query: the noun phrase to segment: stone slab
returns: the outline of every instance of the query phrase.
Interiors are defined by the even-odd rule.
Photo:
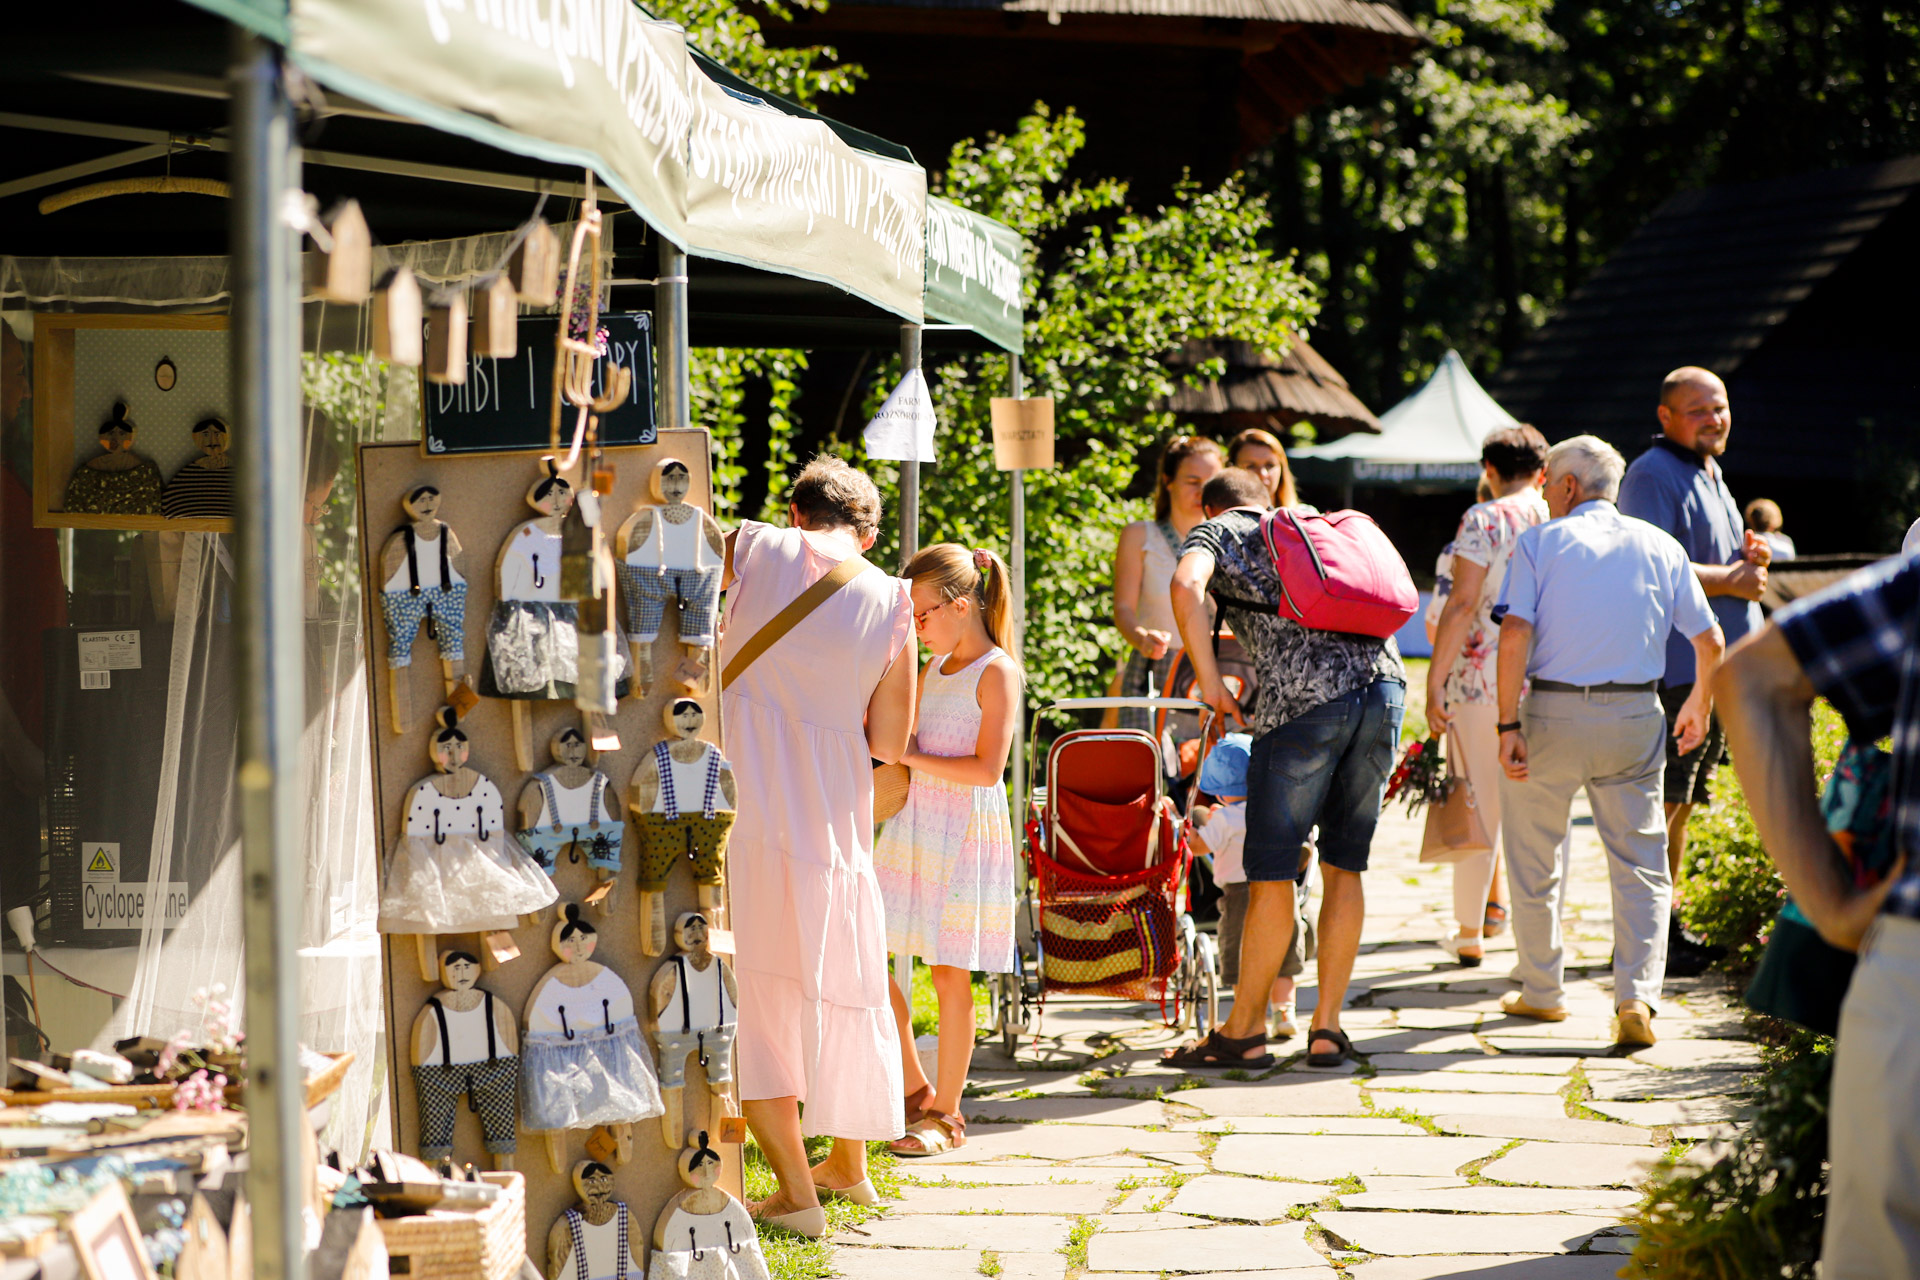
[[[1654,1142],[1652,1130],[1619,1123],[1587,1120],[1563,1116],[1548,1118],[1506,1117],[1471,1114],[1438,1114],[1433,1117],[1436,1124],[1447,1133],[1465,1136],[1491,1137],[1559,1142],[1590,1142],[1645,1145]]]
[[[1664,1101],[1739,1095],[1753,1091],[1750,1077],[1742,1071],[1685,1069],[1663,1069],[1650,1067],[1634,1070],[1610,1071],[1598,1074],[1591,1082],[1593,1098],[1609,1101]]]
[[[1633,1055],[1634,1060],[1651,1066],[1703,1070],[1753,1070],[1763,1065],[1759,1046],[1747,1041],[1709,1039],[1667,1039]]]
[[[1317,1203],[1333,1194],[1332,1187],[1308,1183],[1283,1183],[1251,1178],[1207,1175],[1190,1180],[1181,1187],[1167,1207],[1169,1212],[1243,1221],[1264,1222],[1285,1218],[1289,1209],[1297,1205]]]
[[[1259,1176],[1280,1176],[1311,1181],[1325,1181],[1349,1175],[1390,1174],[1450,1176],[1465,1164],[1493,1154],[1502,1144],[1491,1140],[1436,1136],[1371,1138],[1340,1136],[1297,1136],[1234,1134],[1223,1137],[1213,1155],[1213,1166],[1218,1171]]]
[[[1398,1028],[1420,1030],[1470,1030],[1478,1024],[1482,1016],[1479,1011],[1469,1010],[1407,1007],[1399,1010],[1396,1021]]]
[[[990,1248],[1006,1252],[1050,1252],[1064,1247],[1075,1220],[1068,1217],[964,1214],[931,1214],[871,1219],[856,1228],[840,1232],[832,1240],[837,1245],[910,1248],[917,1252],[925,1250],[977,1250]]]
[[[1456,1176],[1434,1177],[1403,1175],[1377,1175],[1365,1177],[1364,1188],[1369,1191],[1426,1191],[1470,1185],[1467,1179]]]
[[[1708,1098],[1695,1100],[1648,1102],[1619,1102],[1597,1101],[1585,1104],[1591,1110],[1628,1123],[1650,1127],[1655,1127],[1746,1119],[1751,1113],[1753,1107],[1731,1098]]]
[[[1148,1271],[1208,1272],[1243,1268],[1249,1260],[1259,1259],[1283,1270],[1290,1268],[1325,1268],[1324,1258],[1305,1241],[1305,1224],[1294,1223],[1283,1226],[1221,1225],[1206,1229],[1186,1229],[1111,1234],[1097,1230],[1088,1242],[1089,1272]]]
[[[1491,1257],[1484,1256],[1383,1258],[1352,1266],[1351,1273],[1355,1280],[1614,1280],[1620,1266],[1618,1257],[1579,1255],[1512,1255]]]
[[[1198,1135],[1086,1124],[1028,1125],[969,1124],[967,1145],[949,1153],[916,1159],[916,1168],[992,1160],[1001,1157],[1032,1157],[1049,1160],[1069,1160],[1101,1155],[1130,1153],[1199,1152]]]
[[[1428,1116],[1443,1112],[1549,1119],[1565,1115],[1565,1100],[1557,1096],[1508,1094],[1463,1094],[1415,1093],[1382,1091],[1375,1096],[1376,1107],[1397,1107]]]
[[[1334,1236],[1361,1250],[1384,1255],[1457,1254],[1501,1249],[1530,1253],[1573,1252],[1598,1232],[1617,1224],[1613,1217],[1560,1214],[1505,1214],[1383,1213],[1359,1211],[1332,1211],[1315,1215],[1317,1223]]]
[[[1477,1185],[1468,1187],[1399,1191],[1370,1191],[1339,1198],[1342,1210],[1383,1210],[1464,1213],[1613,1213],[1628,1209],[1639,1201],[1638,1193],[1622,1190],[1500,1187]]]
[[[919,1160],[903,1172],[903,1181],[910,1185],[929,1187],[983,1183],[993,1186],[1045,1185],[1049,1184],[1098,1186],[1109,1193],[1124,1175],[1120,1173],[1104,1174],[1098,1171],[1033,1162],[1013,1162],[991,1165],[945,1164],[929,1169]]]
[[[1568,1081],[1549,1075],[1532,1075],[1521,1073],[1491,1073],[1456,1071],[1381,1071],[1367,1086],[1374,1091],[1412,1091],[1554,1096],[1567,1086]]]
[[[981,1257],[979,1252],[956,1250],[857,1248],[833,1251],[833,1274],[848,1280],[897,1280],[902,1276],[912,1276],[916,1280],[980,1280]],[[1001,1268],[998,1280],[1064,1280],[1067,1259],[1060,1253],[999,1252],[996,1256]]]
[[[1181,1101],[1211,1116],[1340,1116],[1364,1111],[1359,1085],[1351,1080],[1293,1074],[1285,1074],[1257,1084],[1218,1086],[1181,1095]]]
[[[1212,1219],[1164,1211],[1127,1214],[1103,1215],[1100,1219],[1098,1229],[1103,1232],[1123,1233],[1213,1226]]]
[[[1160,1102],[1118,1097],[1085,1096],[1011,1100],[985,1100],[972,1102],[965,1107],[970,1124],[1003,1122],[1025,1124],[1042,1122],[1115,1125],[1134,1127],[1159,1126],[1166,1122],[1166,1111]]]
[[[1473,1035],[1462,1032],[1438,1030],[1433,1031],[1408,1030],[1376,1033],[1352,1037],[1356,1051],[1366,1055],[1381,1053],[1464,1053],[1481,1051],[1481,1044]]]
[[[1426,1132],[1423,1128],[1398,1119],[1362,1116],[1356,1117],[1224,1117],[1172,1125],[1174,1131],[1193,1131],[1205,1133],[1230,1133],[1375,1136],[1418,1136]]]
[[[1429,1071],[1459,1069],[1478,1070],[1483,1068],[1475,1064],[1489,1064],[1504,1060],[1498,1055],[1474,1052],[1454,1053],[1378,1053],[1369,1055],[1369,1064],[1379,1072],[1396,1071]]]
[[[1377,1007],[1398,1009],[1417,1008],[1451,1009],[1497,1015],[1501,1013],[1498,997],[1488,994],[1451,989],[1445,990],[1416,990],[1385,988],[1374,991],[1374,1002]]]
[[[1644,1175],[1659,1155],[1647,1147],[1617,1144],[1528,1142],[1482,1168],[1481,1176],[1494,1182],[1564,1187],[1607,1187],[1635,1185]]]
[[[1113,1195],[1110,1185],[1044,1185],[977,1187],[958,1186],[940,1187],[904,1186],[891,1207],[895,1214],[1001,1213],[1031,1215],[1081,1215],[1102,1213]]]
[[[1615,1047],[1610,1037],[1584,1040],[1557,1040],[1540,1037],[1520,1037],[1502,1032],[1483,1032],[1486,1046],[1503,1054],[1534,1054],[1550,1056],[1567,1056],[1596,1057],[1614,1054]]]

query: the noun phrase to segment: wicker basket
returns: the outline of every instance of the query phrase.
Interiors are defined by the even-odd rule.
[[[392,1266],[395,1275],[403,1271],[413,1280],[514,1280],[526,1256],[526,1198],[524,1177],[518,1172],[486,1172],[481,1178],[504,1189],[502,1197],[491,1205],[476,1211],[435,1210],[403,1218],[381,1219],[379,1223],[391,1260],[409,1259],[405,1267]]]

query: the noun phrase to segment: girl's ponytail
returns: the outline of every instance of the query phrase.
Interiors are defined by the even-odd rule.
[[[972,552],[973,564],[979,576],[977,595],[988,636],[993,643],[1007,653],[1017,666],[1021,666],[1021,657],[1013,647],[1013,605],[1009,568],[997,553],[983,548]]]
[[[1019,668],[1022,657],[1012,649],[1013,605],[1010,572],[1004,561],[993,551],[985,549],[970,550],[956,543],[942,543],[922,548],[904,567],[900,576],[913,581],[925,581],[949,601],[969,597],[980,612],[989,640],[1006,653]]]

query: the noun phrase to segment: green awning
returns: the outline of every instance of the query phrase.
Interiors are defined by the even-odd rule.
[[[1022,294],[1023,240],[1012,228],[937,196],[927,197],[927,245],[925,279],[925,311],[928,321],[967,326],[1004,350],[1017,353],[1023,349],[1023,298]]]

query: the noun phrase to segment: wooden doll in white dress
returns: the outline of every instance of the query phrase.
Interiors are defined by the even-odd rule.
[[[659,956],[666,931],[664,892],[674,865],[683,857],[689,859],[698,888],[700,905],[711,920],[722,910],[726,844],[737,813],[737,788],[732,769],[713,744],[700,739],[705,712],[698,700],[679,697],[668,704],[663,715],[669,738],[657,742],[636,768],[629,785],[629,807],[635,816],[634,838],[642,899],[642,952]]]
[[[607,775],[589,765],[590,744],[580,731],[570,727],[555,735],[550,744],[553,766],[530,777],[519,798],[520,830],[517,834],[522,845],[550,876],[555,875],[563,852],[576,863],[584,859],[591,867],[598,883],[586,900],[598,904],[603,913],[611,910],[613,893],[620,867],[625,822],[613,816],[607,796],[613,789]]]
[[[496,1169],[511,1170],[517,1145],[519,1070],[517,1023],[509,1006],[476,984],[483,967],[476,955],[454,949],[440,954],[442,989],[428,1000],[413,1024],[411,1064],[416,1087],[420,1156],[431,1163],[451,1156],[459,1110],[470,1105],[479,1118],[485,1147],[493,1155]]]
[[[561,961],[542,976],[529,995],[525,1011],[522,1058],[523,1118],[526,1128],[546,1132],[549,1159],[556,1173],[563,1168],[564,1130],[608,1126],[623,1146],[631,1142],[631,1124],[663,1114],[663,1107],[652,1063],[644,1047],[630,989],[611,969],[590,960],[597,945],[596,931],[583,919],[578,904],[567,903],[552,933],[551,946]]]
[[[622,527],[619,537],[619,572],[633,662],[642,691],[653,683],[651,649],[662,625],[667,601],[677,601],[679,608],[679,642],[703,674],[703,683],[710,685],[712,648],[716,641],[716,616],[724,554],[723,532],[711,515],[686,501],[692,485],[690,469],[678,459],[661,460],[649,480],[655,506],[640,506]],[[687,692],[698,691],[689,683]]]
[[[424,484],[408,491],[401,504],[407,519],[383,546],[381,603],[389,635],[387,662],[393,672],[409,669],[419,631],[429,629],[439,652],[445,694],[450,698],[464,676],[464,636],[468,588],[460,539],[438,516],[442,496],[436,487]],[[405,680],[397,676],[389,679],[391,724],[395,734],[404,732],[411,717]]]
[[[510,935],[522,915],[538,913],[558,897],[552,882],[507,834],[504,802],[496,785],[468,766],[469,744],[451,707],[440,708],[435,729],[428,746],[435,773],[417,782],[407,796],[403,831],[389,858],[380,901],[379,926],[382,932],[417,935],[422,978],[430,980],[439,975],[432,935],[468,933],[507,934],[487,939],[498,956],[518,954]]]
[[[721,1157],[709,1144],[706,1131],[691,1135],[678,1161],[679,1174],[688,1188],[670,1199],[655,1223],[647,1280],[768,1280],[769,1275],[753,1221],[745,1207],[717,1184],[722,1166]]]
[[[669,1147],[676,1146],[682,1131],[682,1098],[689,1059],[701,1063],[713,1101],[712,1112],[730,1113],[731,1059],[737,1025],[738,991],[731,967],[710,948],[710,926],[703,915],[688,911],[675,920],[674,938],[679,951],[658,969],[648,987],[660,1081],[666,1110],[661,1129]]]
[[[643,1246],[632,1230],[628,1205],[614,1199],[614,1174],[606,1164],[589,1159],[574,1166],[572,1180],[581,1204],[564,1212],[550,1230],[547,1242],[547,1280],[626,1280],[639,1275],[643,1264]]]

